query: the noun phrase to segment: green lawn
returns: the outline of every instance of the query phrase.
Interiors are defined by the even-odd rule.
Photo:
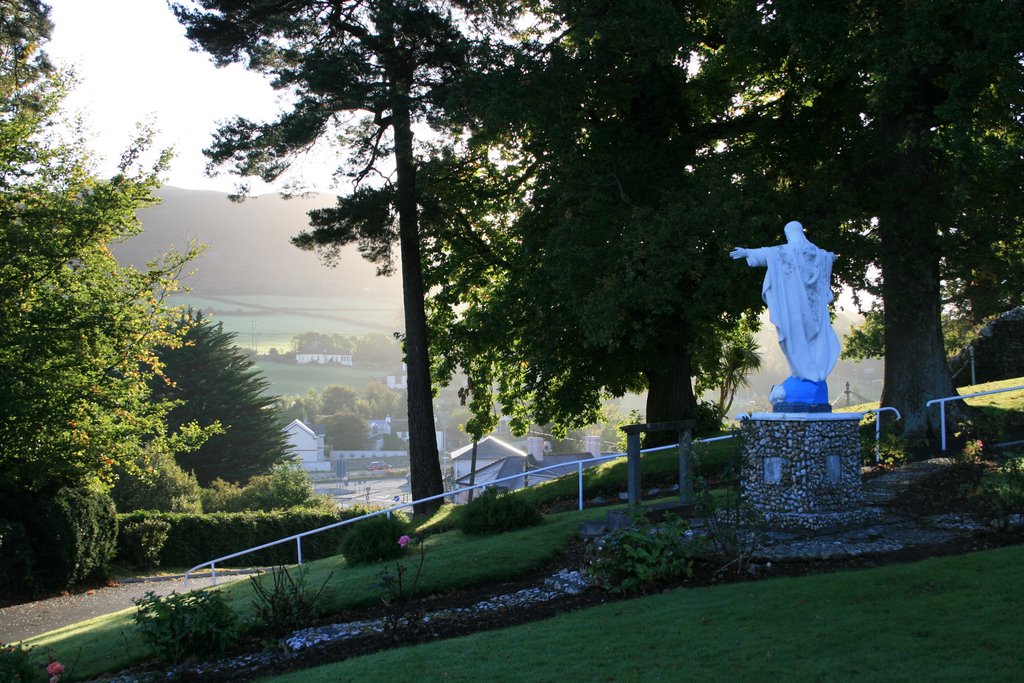
[[[967,399],[965,403],[977,407],[993,407],[1005,410],[1013,410],[1020,411],[1024,410],[1024,390],[1010,391]],[[963,387],[958,390],[958,394],[965,395],[1019,386],[1024,386],[1024,377],[1010,379]],[[835,412],[863,412],[880,407],[878,402],[871,402],[845,408],[839,408]]]
[[[1024,627],[1024,597],[1019,588],[1024,578],[1024,547],[1011,548],[867,570],[691,590],[683,589],[558,616],[550,620],[387,652],[264,680],[279,682],[362,681],[788,681],[1002,681],[1019,679],[1024,660],[1020,636]]]

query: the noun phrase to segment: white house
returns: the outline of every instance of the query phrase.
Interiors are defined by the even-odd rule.
[[[408,388],[407,364],[403,363],[401,373],[394,375],[388,375],[386,379],[388,388],[392,390],[407,390]]]
[[[353,356],[349,354],[317,353],[300,353],[295,356],[297,364],[308,364],[315,363],[323,365],[326,364],[336,364],[348,366],[353,366]]]
[[[299,464],[310,473],[317,472],[332,472],[332,464],[325,453],[324,434],[321,430],[316,430],[306,425],[301,420],[295,419],[285,429],[287,440],[291,450],[299,459]]]

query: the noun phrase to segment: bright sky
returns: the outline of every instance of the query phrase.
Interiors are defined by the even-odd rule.
[[[111,170],[131,139],[137,122],[150,122],[157,131],[157,147],[174,147],[175,156],[165,184],[191,189],[232,191],[238,179],[230,176],[206,177],[203,149],[209,145],[218,122],[239,114],[258,121],[273,119],[280,108],[277,95],[263,77],[236,65],[217,69],[205,53],[194,52],[165,0],[46,0],[52,9],[53,37],[46,49],[55,60],[74,67],[82,83],[67,104],[83,113],[93,135],[92,149],[108,161],[101,171]],[[328,163],[308,160],[299,169],[306,181],[327,192],[331,170]],[[253,178],[252,189],[256,193],[272,190]]]

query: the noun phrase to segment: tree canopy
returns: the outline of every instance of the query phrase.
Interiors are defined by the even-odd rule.
[[[148,141],[141,136],[123,156],[119,172],[107,181],[96,177],[83,141],[56,133],[67,78],[51,70],[38,50],[50,31],[45,6],[37,2],[4,3],[0,26],[0,323],[0,458],[7,485],[34,492],[53,491],[63,486],[110,480],[116,465],[131,469],[140,455],[184,447],[185,442],[202,440],[200,432],[188,426],[179,434],[168,432],[163,419],[170,405],[151,399],[147,381],[159,373],[156,345],[174,346],[174,313],[164,303],[164,295],[176,288],[176,275],[190,254],[168,254],[145,271],[118,266],[108,246],[141,230],[135,211],[154,202],[151,194],[166,156],[147,168],[139,162]]]
[[[1023,294],[1018,277],[1003,274],[1018,269],[1024,250],[1022,238],[1024,109],[1024,5],[1000,0],[964,3],[948,0],[914,3],[866,2],[834,6],[797,0],[757,5],[733,23],[737,30],[719,58],[746,70],[735,116],[757,116],[756,143],[787,201],[796,211],[801,203],[825,233],[823,241],[847,263],[838,272],[846,283],[881,296],[886,370],[882,403],[900,409],[907,433],[922,434],[927,428],[926,400],[955,394],[946,360],[941,325],[944,282],[954,307],[983,316]],[[867,276],[874,266],[881,275],[876,281]]]

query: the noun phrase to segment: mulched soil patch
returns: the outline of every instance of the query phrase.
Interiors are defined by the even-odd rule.
[[[625,599],[599,590],[590,590],[578,596],[564,596],[541,605],[470,614],[461,619],[406,632],[397,640],[387,635],[369,635],[310,648],[299,653],[280,656],[267,666],[243,671],[237,669],[225,674],[198,673],[192,676],[184,674],[175,680],[230,681],[249,680],[266,675],[307,668],[413,644],[455,637],[549,618],[556,615]],[[692,577],[660,589],[673,590],[782,577],[796,577],[829,572],[870,568],[895,563],[913,562],[931,557],[948,556],[1024,543],[1024,529],[1017,528],[1004,532],[986,532],[958,538],[939,545],[909,547],[896,552],[843,558],[772,562],[770,566],[753,564],[740,571],[721,571],[721,563],[708,560],[696,560]],[[989,465],[962,463],[928,476],[895,498],[890,507],[893,512],[910,517],[922,517],[949,512],[972,511],[973,504],[968,495]],[[584,541],[576,541],[546,570],[517,581],[486,585],[430,596],[416,603],[419,610],[426,612],[448,608],[467,607],[496,595],[512,593],[523,588],[535,586],[557,569],[583,567]],[[383,616],[382,609],[332,615],[322,623],[335,623]],[[239,652],[260,650],[260,642],[252,639]]]

